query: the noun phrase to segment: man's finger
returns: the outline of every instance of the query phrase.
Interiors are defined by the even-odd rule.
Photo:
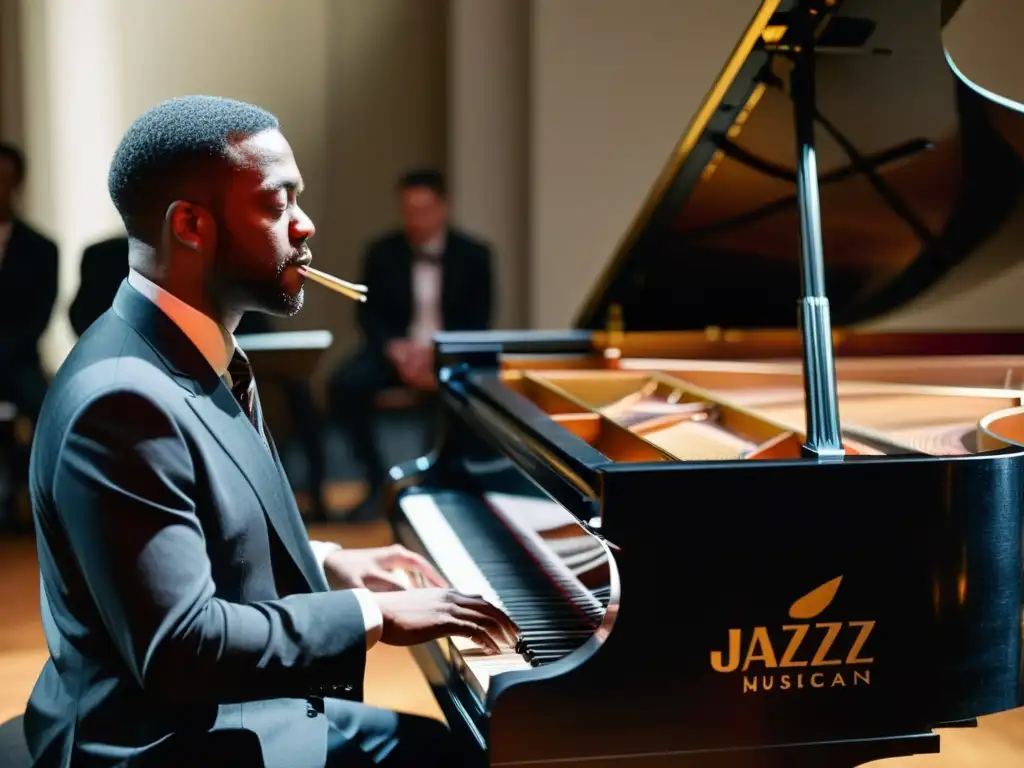
[[[473,609],[489,617],[503,632],[511,645],[515,645],[520,633],[519,629],[511,618],[500,609],[481,597],[464,595],[458,602],[464,607]]]
[[[468,637],[490,654],[501,654],[501,649],[497,642],[490,636],[486,630],[478,626],[473,622],[468,620],[452,617],[449,621],[448,635]]]
[[[442,588],[449,588],[449,584],[433,566],[423,557],[398,545],[387,557],[387,565],[411,568],[419,572],[431,586]]]
[[[507,630],[498,619],[475,608],[455,606],[452,612],[458,618],[470,621],[485,630],[490,637],[500,646],[514,647],[517,640],[516,636],[510,636]]]

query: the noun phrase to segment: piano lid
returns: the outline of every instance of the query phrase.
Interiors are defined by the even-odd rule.
[[[817,142],[826,284],[835,326],[865,322],[901,307],[924,292],[955,292],[1008,266],[1007,248],[982,247],[1024,215],[1024,117],[1011,103],[957,77],[943,47],[943,29],[957,13],[964,0],[820,0],[822,15],[829,17],[817,40]],[[795,142],[785,46],[787,17],[804,7],[798,0],[765,0],[672,156],[639,215],[581,311],[577,327],[605,329],[612,307],[618,304],[627,331],[702,329],[709,326],[740,328],[794,328],[800,290],[800,228],[795,185]]]

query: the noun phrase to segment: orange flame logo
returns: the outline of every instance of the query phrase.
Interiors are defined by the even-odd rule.
[[[821,614],[834,600],[843,577],[839,576],[814,589],[794,602],[790,607],[789,615],[792,619],[801,620],[809,620]]]

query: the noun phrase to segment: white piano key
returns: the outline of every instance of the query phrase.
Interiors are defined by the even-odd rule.
[[[499,673],[532,669],[531,665],[520,655],[512,651],[506,651],[499,655],[486,655],[474,646],[459,652],[457,662],[462,671],[462,677],[483,703],[486,698],[492,678]]]

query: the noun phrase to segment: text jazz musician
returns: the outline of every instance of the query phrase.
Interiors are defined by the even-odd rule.
[[[31,489],[41,575],[41,613],[50,655],[28,702],[24,728],[36,766],[255,766],[309,768],[342,765],[458,765],[445,725],[361,704],[366,653],[375,642],[409,645],[450,635],[464,635],[493,650],[514,641],[515,628],[505,615],[481,599],[448,589],[427,562],[401,547],[349,551],[309,540],[263,418],[248,360],[235,345],[232,330],[245,310],[290,315],[300,311],[314,225],[297,203],[304,182],[276,117],[252,105],[215,97],[196,96],[169,100],[142,114],[129,128],[113,158],[108,189],[130,237],[130,273],[108,311],[84,334],[57,373],[40,416],[31,459]],[[403,590],[391,574],[398,567],[418,572],[433,587]]]

